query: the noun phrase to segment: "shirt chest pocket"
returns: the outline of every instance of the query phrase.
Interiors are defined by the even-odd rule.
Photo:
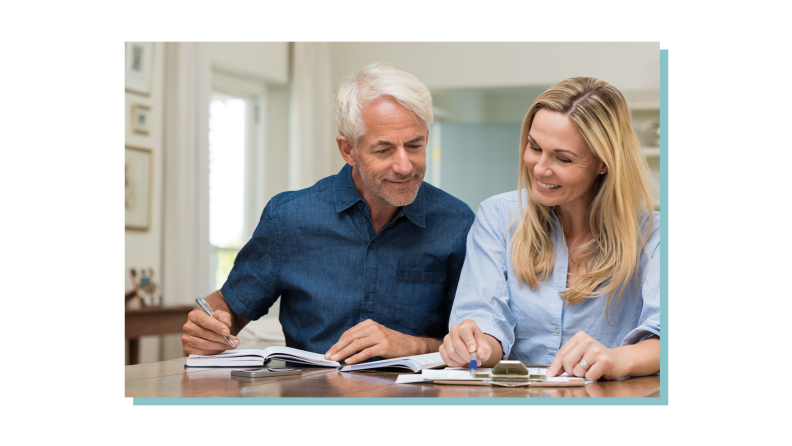
[[[423,336],[433,335],[438,329],[437,325],[445,321],[447,310],[443,304],[444,300],[443,294],[446,280],[446,273],[442,271],[415,271],[397,270],[394,277],[394,294],[384,304],[394,323],[407,330],[400,330],[412,335]]]
[[[446,275],[446,273],[441,271],[439,272],[426,272],[404,271],[397,271],[395,278],[397,283],[416,284],[423,284],[444,283]]]

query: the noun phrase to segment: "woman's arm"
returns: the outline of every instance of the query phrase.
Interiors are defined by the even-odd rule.
[[[651,337],[633,345],[628,345],[611,349],[606,347],[581,330],[559,349],[548,371],[548,376],[557,376],[565,372],[570,376],[584,377],[588,380],[594,381],[600,379],[614,380],[626,376],[642,376],[654,374],[659,371],[660,361],[660,341],[658,337]],[[588,365],[588,369],[584,368],[581,362]]]
[[[621,376],[644,376],[653,374],[659,372],[660,368],[660,337],[653,336],[633,345],[629,345],[615,348],[621,358],[621,362],[625,363],[625,372]]]
[[[482,202],[468,235],[466,247],[466,254],[449,319],[449,330],[448,343],[444,339],[445,351],[452,347],[457,356],[448,357],[455,365],[465,360],[465,367],[469,362],[469,349],[455,331],[464,326],[477,340],[481,339],[483,351],[477,351],[480,365],[491,356],[496,363],[508,355],[515,340],[514,332],[517,321],[509,305],[510,295],[508,280],[508,238],[505,233],[514,214],[518,211],[516,202],[510,201],[508,197],[497,196]]]
[[[653,230],[646,247],[647,251],[651,254],[649,259],[642,256],[641,276],[644,278],[641,290],[642,306],[637,326],[629,331],[621,343],[621,347],[608,348],[582,331],[577,333],[558,351],[548,372],[552,376],[556,376],[566,371],[571,376],[585,376],[588,380],[605,379],[616,379],[626,376],[643,376],[658,373],[660,366],[660,266],[661,262],[659,214],[655,213]],[[579,363],[582,358],[590,367],[586,371]]]

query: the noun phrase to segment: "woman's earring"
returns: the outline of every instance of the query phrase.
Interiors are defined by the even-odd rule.
[[[604,174],[606,172],[602,171],[601,170],[600,174]]]

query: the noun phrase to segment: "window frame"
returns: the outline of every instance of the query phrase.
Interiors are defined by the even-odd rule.
[[[252,236],[257,224],[266,199],[265,190],[265,147],[266,139],[264,114],[266,110],[268,87],[264,82],[233,75],[217,70],[212,71],[212,92],[230,96],[245,100],[245,151],[244,174],[243,225],[243,246]],[[210,252],[210,266],[211,276],[210,281],[213,289],[219,289],[223,284],[216,281],[218,258],[218,253],[224,251],[238,253],[241,248],[232,248],[215,246],[209,240]]]

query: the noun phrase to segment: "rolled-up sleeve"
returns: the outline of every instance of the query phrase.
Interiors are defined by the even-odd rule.
[[[223,296],[231,310],[238,315],[250,320],[256,320],[267,314],[269,309],[280,296],[278,285],[280,274],[280,258],[279,254],[277,222],[270,208],[270,202],[263,212],[259,223],[251,239],[240,251],[235,259],[233,268],[221,290]]]
[[[505,216],[499,212],[497,200],[489,199],[482,203],[467,238],[466,254],[448,326],[458,324],[466,318],[474,320],[482,331],[496,338],[501,344],[504,354],[503,358],[507,358],[515,341],[514,331],[516,323],[515,317],[509,306],[510,297],[507,282],[507,250],[505,232],[508,226]]]
[[[653,336],[660,336],[660,272],[661,268],[660,239],[660,227],[659,214],[656,214],[652,234],[647,244],[647,248],[652,254],[647,266],[642,270],[646,271],[644,281],[641,288],[642,308],[639,320],[639,325],[628,333],[621,343],[622,346],[635,344]]]

